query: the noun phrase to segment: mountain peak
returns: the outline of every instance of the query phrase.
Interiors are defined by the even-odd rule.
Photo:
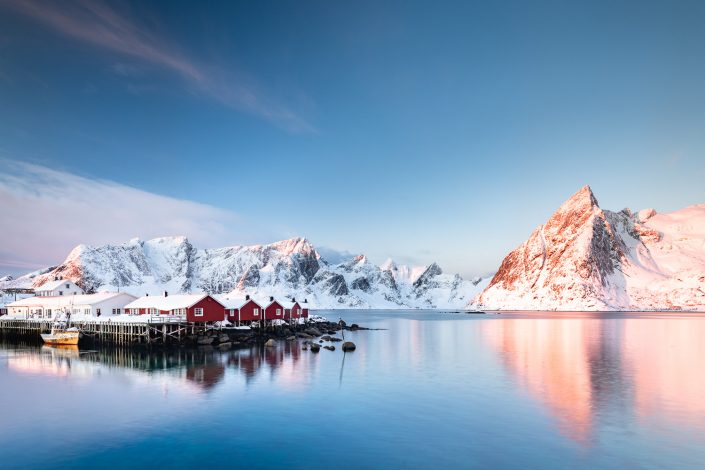
[[[582,206],[591,208],[595,207],[599,207],[598,202],[593,193],[589,185],[585,185],[579,190],[570,197],[561,207],[562,208],[566,206]]]
[[[385,262],[380,265],[380,269],[383,271],[393,271],[398,269],[397,265],[391,258],[387,258]]]
[[[274,249],[281,252],[286,255],[297,253],[309,254],[315,252],[313,245],[304,237],[294,237],[292,238],[272,243],[269,246]]]

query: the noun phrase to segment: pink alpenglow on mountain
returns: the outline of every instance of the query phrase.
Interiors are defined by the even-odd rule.
[[[585,186],[561,206],[544,225],[538,227],[526,241],[507,255],[487,288],[473,300],[472,305],[488,309],[531,310],[705,310],[705,205],[696,205],[667,214],[659,214],[653,209],[646,209],[634,215],[627,209],[616,212],[601,209],[589,186]]]

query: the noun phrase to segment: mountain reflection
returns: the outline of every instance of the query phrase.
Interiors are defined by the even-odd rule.
[[[527,392],[546,407],[555,420],[560,432],[581,445],[590,445],[599,426],[609,426],[613,420],[653,419],[669,427],[693,426],[705,430],[705,376],[702,372],[705,366],[705,319],[696,317],[668,318],[599,318],[599,314],[586,314],[581,318],[506,318],[482,323],[483,333],[489,344],[499,352],[504,366]]]
[[[219,351],[212,348],[157,350],[148,350],[124,348],[102,348],[95,350],[81,350],[77,347],[57,347],[0,343],[0,355],[4,356],[8,371],[23,375],[35,375],[58,378],[97,378],[105,368],[118,369],[146,378],[157,377],[171,384],[181,384],[191,386],[192,390],[211,391],[223,382],[227,372],[232,371],[243,378],[246,385],[261,376],[277,380],[286,387],[302,381],[311,365],[300,362],[302,351],[299,342],[288,342],[273,348],[256,347],[229,351]]]

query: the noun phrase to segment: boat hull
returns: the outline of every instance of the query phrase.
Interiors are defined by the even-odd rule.
[[[52,345],[77,345],[79,341],[80,337],[80,332],[76,331],[54,331],[49,334],[40,334],[45,344]]]

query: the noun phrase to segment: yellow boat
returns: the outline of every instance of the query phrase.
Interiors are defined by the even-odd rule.
[[[49,334],[40,334],[45,344],[52,345],[77,345],[80,338],[80,331],[75,327],[73,328],[63,329],[53,328]]]

